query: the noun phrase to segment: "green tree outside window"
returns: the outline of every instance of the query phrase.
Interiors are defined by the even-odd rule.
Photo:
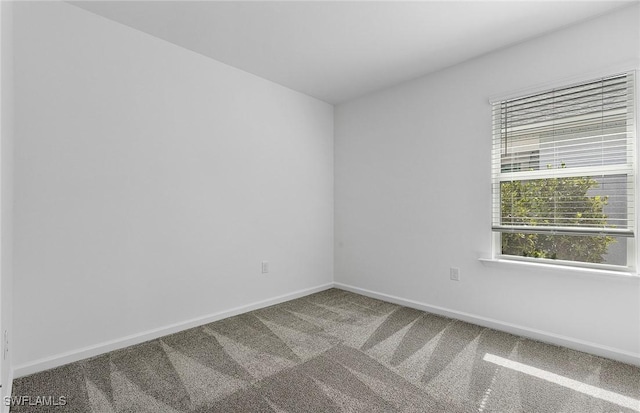
[[[598,186],[598,182],[590,177],[561,177],[556,178],[501,182],[501,201],[502,221],[504,225],[549,226],[587,226],[591,227],[606,226],[607,216],[603,211],[609,199],[605,196],[589,196],[587,191]],[[511,233],[501,233],[502,254],[519,256],[599,263],[603,263],[609,245],[616,240],[612,236],[586,235],[567,235]]]

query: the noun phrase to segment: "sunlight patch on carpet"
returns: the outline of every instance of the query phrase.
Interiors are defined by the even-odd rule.
[[[575,380],[531,366],[487,353],[486,353],[482,360],[507,368],[568,388],[572,390],[616,404],[622,407],[628,408],[640,412],[640,400],[629,397]]]

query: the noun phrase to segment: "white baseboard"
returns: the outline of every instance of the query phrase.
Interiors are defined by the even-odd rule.
[[[493,319],[440,307],[369,290],[341,283],[335,282],[334,287],[396,304],[463,321],[482,326],[547,343],[565,347],[629,364],[640,366],[640,354],[634,353],[619,349],[601,345],[574,338],[525,327]]]
[[[2,385],[2,393],[1,391],[2,396],[0,412],[5,413],[9,413],[11,405],[5,405],[5,397],[12,397],[12,387],[14,375],[12,370],[10,368],[7,383]]]
[[[162,327],[87,347],[41,359],[15,367],[13,371],[13,377],[18,378],[98,355],[155,339],[191,328],[203,325],[233,316],[298,298],[334,287],[333,282],[322,285],[290,293],[209,315]]]

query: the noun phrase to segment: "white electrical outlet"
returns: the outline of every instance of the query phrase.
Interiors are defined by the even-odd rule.
[[[450,279],[455,281],[459,281],[460,277],[460,272],[459,268],[452,268],[454,267],[450,268]]]
[[[269,262],[267,261],[263,261],[262,260],[261,269],[262,274],[266,274],[269,273]]]

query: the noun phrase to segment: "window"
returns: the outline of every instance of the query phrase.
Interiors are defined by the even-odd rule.
[[[492,226],[496,256],[509,259],[550,261],[560,264],[621,269],[634,268],[635,192],[635,94],[634,73],[627,73],[493,103],[493,146],[492,159],[493,197]]]

